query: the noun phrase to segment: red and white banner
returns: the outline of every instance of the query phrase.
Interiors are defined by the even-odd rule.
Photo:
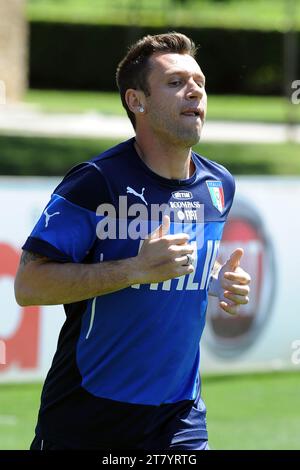
[[[204,336],[201,342],[201,370],[206,373],[220,373],[263,370],[300,368],[300,310],[298,302],[300,256],[297,248],[300,231],[300,178],[286,178],[246,177],[237,179],[236,198],[224,234],[219,257],[224,261],[235,247],[243,247],[245,252],[241,265],[252,275],[251,302],[242,308],[239,317],[231,317],[221,311],[215,299],[210,299]],[[55,351],[60,328],[64,320],[63,306],[37,307],[19,307],[15,302],[13,285],[22,245],[36,222],[58,180],[54,178],[2,178],[0,180],[0,381],[44,379]]]
[[[59,330],[64,320],[63,306],[45,307],[21,307],[16,303],[14,295],[14,278],[18,267],[21,251],[21,247],[32,229],[57,182],[57,179],[35,178],[6,178],[0,177],[0,184],[0,320],[0,381],[34,380],[43,378],[47,372],[53,356],[56,346]]]

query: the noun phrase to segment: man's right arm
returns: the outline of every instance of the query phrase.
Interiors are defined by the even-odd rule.
[[[93,264],[73,263],[59,263],[36,254],[24,251],[21,258],[20,265],[15,281],[15,293],[17,302],[22,306],[33,305],[43,305],[66,304],[83,300],[114,291],[127,287],[136,282],[136,264],[134,258]]]
[[[20,265],[15,282],[15,293],[17,301],[21,306],[34,305],[43,305],[66,304],[84,300],[116,291],[138,283],[142,284],[162,281],[191,273],[194,269],[192,265],[185,265],[186,259],[186,254],[193,254],[193,249],[188,243],[188,238],[187,234],[167,235],[170,220],[165,219],[163,224],[145,240],[139,253],[136,257],[126,259],[102,262],[93,264],[75,263],[59,263],[40,255],[24,251],[21,258]]]

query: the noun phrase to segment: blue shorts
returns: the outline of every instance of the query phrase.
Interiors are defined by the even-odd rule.
[[[174,414],[170,413],[170,416],[163,415],[163,421],[161,415],[158,421],[156,421],[152,431],[150,430],[148,437],[144,439],[139,448],[146,450],[209,450],[206,426],[206,409],[202,400],[199,397],[194,404],[185,405],[178,411]]]
[[[156,408],[147,419],[142,419],[138,420],[139,428],[135,438],[127,440],[118,438],[118,431],[115,427],[115,431],[111,436],[109,442],[96,444],[79,442],[76,444],[71,444],[73,435],[65,435],[63,439],[57,437],[58,439],[45,435],[37,435],[31,445],[31,450],[52,450],[77,449],[83,450],[92,449],[97,450],[120,449],[153,451],[170,450],[209,450],[206,426],[206,409],[204,403],[199,396],[194,402],[190,401],[180,402],[175,406],[165,405]],[[135,426],[132,421],[131,427]]]
[[[191,436],[188,439],[186,435],[184,441],[179,441],[173,444],[168,448],[163,450],[210,450],[208,445],[208,441],[199,439]],[[72,450],[62,445],[39,439],[39,438],[35,437],[31,445],[30,450]],[[146,447],[142,447],[142,450],[155,450],[155,448],[151,447],[150,448]],[[162,450],[162,449],[159,445],[157,450]]]

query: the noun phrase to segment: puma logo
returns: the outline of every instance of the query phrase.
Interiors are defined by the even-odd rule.
[[[48,214],[47,209],[45,209],[44,214],[46,218],[45,223],[45,228],[47,228],[49,224],[50,218],[56,215],[59,215],[60,213],[61,212],[56,212],[52,214]]]
[[[148,205],[147,201],[145,199],[143,193],[144,195],[144,191],[145,189],[143,186],[142,191],[141,193],[136,192],[134,189],[129,186],[127,186],[127,193],[129,193],[133,194],[138,197],[147,205]]]

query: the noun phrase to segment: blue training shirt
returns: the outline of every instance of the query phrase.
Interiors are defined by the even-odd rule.
[[[199,343],[205,322],[210,275],[216,258],[225,222],[233,200],[235,186],[232,175],[222,166],[193,153],[192,157],[196,170],[190,178],[181,180],[164,178],[151,171],[140,158],[134,149],[134,138],[112,148],[89,161],[73,167],[55,190],[41,217],[22,249],[43,255],[59,262],[94,263],[130,258],[138,254],[143,238],[159,225],[162,216],[151,213],[153,205],[164,205],[172,211],[170,233],[187,232],[194,249],[194,273],[160,283],[137,285],[84,301],[65,305],[66,319],[59,336],[57,350],[44,385],[37,429],[37,435],[72,446],[83,445],[87,448],[116,442],[124,445],[137,441],[155,417],[158,421],[166,414],[188,402],[200,399],[199,361],[200,357]],[[200,431],[206,439],[205,407],[203,403],[203,425]],[[138,206],[138,224],[135,210]]]

